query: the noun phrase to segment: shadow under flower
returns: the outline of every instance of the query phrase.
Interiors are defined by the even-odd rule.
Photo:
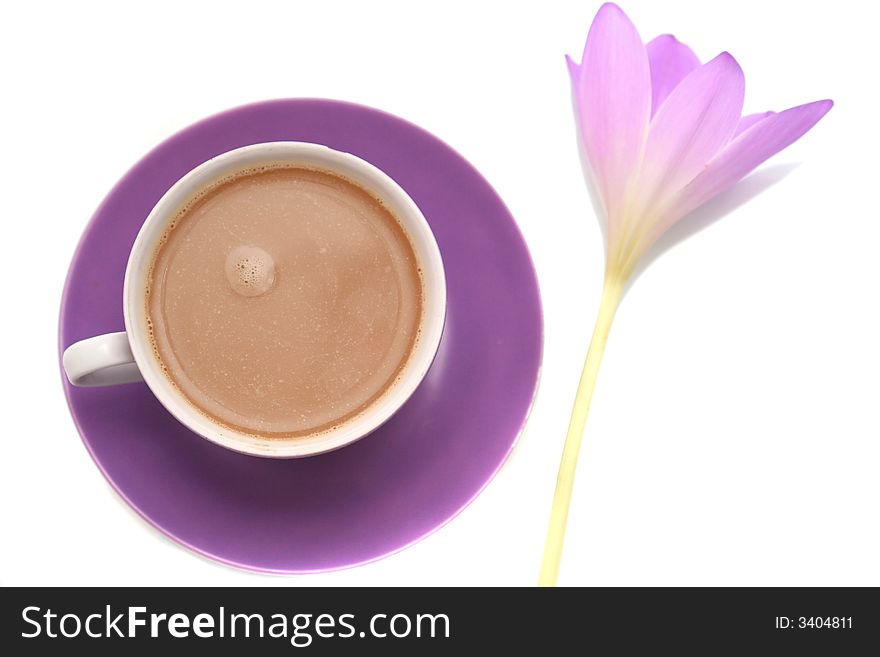
[[[681,242],[709,226],[781,181],[798,167],[798,163],[784,163],[765,167],[749,175],[729,189],[720,194],[674,224],[652,245],[641,259],[626,285],[626,291],[656,259]]]

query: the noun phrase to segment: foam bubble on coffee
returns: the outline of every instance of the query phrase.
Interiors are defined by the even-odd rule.
[[[271,255],[259,247],[250,245],[244,245],[233,248],[226,257],[225,270],[228,281],[235,292],[246,297],[252,297],[264,294],[271,289],[275,281],[275,264]]]

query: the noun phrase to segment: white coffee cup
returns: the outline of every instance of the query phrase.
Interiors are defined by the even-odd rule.
[[[444,325],[446,306],[446,286],[442,259],[433,233],[419,208],[401,187],[385,173],[358,157],[320,145],[302,142],[270,142],[243,147],[217,156],[203,163],[178,180],[157,203],[146,219],[134,243],[128,260],[123,289],[123,312],[125,332],[105,334],[80,341],[68,347],[63,354],[63,365],[68,378],[74,386],[93,387],[144,381],[167,410],[192,431],[221,446],[250,455],[284,458],[310,456],[342,447],[365,436],[389,419],[413,393],[426,374],[437,352]],[[335,173],[370,191],[385,204],[401,222],[412,243],[423,274],[424,302],[419,338],[398,381],[366,410],[338,427],[310,436],[291,438],[262,438],[221,425],[199,410],[181,395],[161,369],[148,337],[145,296],[149,268],[160,239],[168,223],[181,206],[206,186],[235,172],[268,163],[279,162]]]

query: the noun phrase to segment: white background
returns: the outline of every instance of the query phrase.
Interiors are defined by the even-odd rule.
[[[563,436],[597,304],[602,274],[602,242],[579,171],[564,53],[579,55],[598,2],[251,2],[17,3],[0,18],[3,247],[2,267],[3,423],[0,475],[0,584],[529,585],[535,582]],[[396,556],[353,570],[316,576],[274,577],[241,572],[194,556],[151,529],[122,503],[92,464],[68,414],[57,372],[57,315],[66,269],[87,219],[116,180],[157,142],[206,115],[253,100],[298,96],[338,98],[376,106],[419,124],[454,146],[493,183],[522,227],[539,272],[546,319],[545,361],[539,396],[525,434],[506,466],[478,500],[442,531]],[[560,582],[584,585],[880,585],[880,416],[880,314],[878,308],[880,217],[877,206],[877,56],[869,3],[627,1],[623,4],[645,39],[672,31],[706,60],[726,48],[739,59],[748,80],[746,111],[776,109],[831,96],[837,105],[812,133],[769,163],[773,177],[785,179],[659,259],[635,284],[617,316],[595,398],[578,474]]]

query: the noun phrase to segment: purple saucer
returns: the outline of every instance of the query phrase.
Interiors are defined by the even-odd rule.
[[[297,573],[344,568],[389,555],[430,534],[454,517],[487,485],[515,444],[535,394],[542,349],[542,320],[538,286],[529,254],[512,216],[490,186],[468,162],[441,141],[410,123],[374,109],[336,101],[293,99],[264,102],[234,109],[201,121],[165,141],[134,166],[107,196],[87,227],[71,265],[61,305],[59,347],[102,333],[123,330],[122,286],[127,257],[138,230],[154,204],[175,181],[198,164],[222,152],[258,142],[293,140],[316,142],[360,156],[390,174],[418,204],[433,229],[444,260],[448,287],[448,312],[444,336],[434,365],[417,391],[392,419],[365,439],[335,452],[307,459],[275,460],[240,455],[208,442],[177,423],[142,383],[95,389],[77,389],[64,382],[69,407],[87,449],[112,486],[147,521],[179,543],[221,562],[258,571]]]

